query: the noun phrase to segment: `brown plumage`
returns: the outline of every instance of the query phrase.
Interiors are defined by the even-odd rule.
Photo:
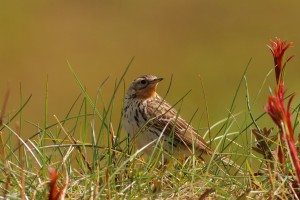
[[[131,84],[127,92],[125,97],[123,117],[123,127],[139,149],[153,141],[158,139],[163,134],[161,138],[164,150],[169,153],[176,156],[188,156],[192,154],[194,145],[196,156],[200,156],[203,154],[212,154],[212,150],[194,128],[183,119],[172,106],[165,101],[162,97],[157,94],[156,90],[157,84],[164,79],[151,75],[145,75],[134,80]],[[144,149],[145,153],[150,154],[153,150],[157,142]]]

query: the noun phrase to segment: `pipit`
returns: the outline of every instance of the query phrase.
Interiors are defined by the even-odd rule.
[[[140,77],[139,77],[132,82],[125,96],[124,107],[122,119],[123,119],[123,127],[128,134],[130,139],[133,141],[138,149],[146,148],[142,150],[148,155],[152,153],[157,143],[153,141],[157,141],[160,137],[160,144],[162,144],[163,150],[169,154],[167,155],[182,156],[191,156],[194,152],[196,156],[201,157],[204,155],[210,155],[214,152],[212,150],[205,141],[190,124],[185,121],[172,106],[163,99],[156,91],[158,83],[164,79],[151,75],[145,75]],[[154,144],[149,145],[152,142]]]

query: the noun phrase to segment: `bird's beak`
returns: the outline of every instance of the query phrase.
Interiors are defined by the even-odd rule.
[[[157,78],[153,80],[152,79],[151,84],[155,84],[163,80],[163,78]]]

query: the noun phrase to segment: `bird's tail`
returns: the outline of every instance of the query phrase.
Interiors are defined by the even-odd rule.
[[[214,160],[219,161],[217,160],[221,161],[219,162],[221,166],[222,169],[226,169],[226,172],[230,174],[235,173],[235,174],[237,173],[241,175],[244,175],[244,170],[243,172],[242,166],[241,166],[231,159],[224,155],[220,154],[219,154],[215,156]]]

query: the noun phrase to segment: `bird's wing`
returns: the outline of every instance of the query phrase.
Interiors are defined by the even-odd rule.
[[[179,141],[191,149],[192,149],[193,144],[197,150],[200,150],[205,152],[206,153],[211,154],[212,152],[211,148],[208,145],[203,138],[199,135],[195,129],[182,118],[178,115],[177,111],[169,105],[166,101],[162,100],[161,104],[156,108],[156,112],[155,110],[152,111],[156,113],[156,117],[153,120],[152,126],[156,127],[159,130],[164,130],[164,134],[169,134],[169,138],[174,138],[174,141]],[[170,135],[173,133],[175,135]]]

